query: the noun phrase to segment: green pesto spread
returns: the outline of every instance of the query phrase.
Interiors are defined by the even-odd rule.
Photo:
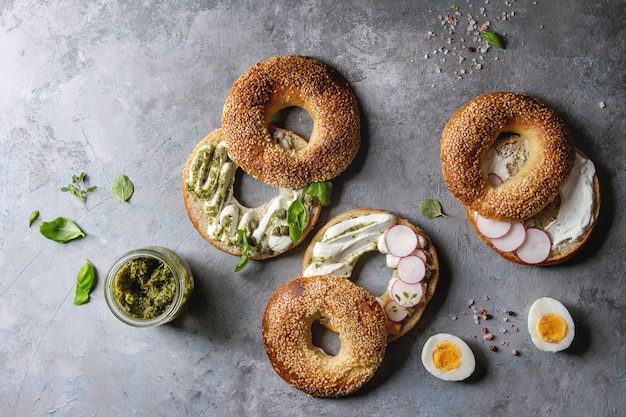
[[[130,316],[137,319],[147,320],[155,318],[164,313],[172,303],[176,292],[176,284],[174,276],[170,268],[161,261],[150,257],[137,257],[127,261],[120,267],[113,281],[113,295],[118,305]]]

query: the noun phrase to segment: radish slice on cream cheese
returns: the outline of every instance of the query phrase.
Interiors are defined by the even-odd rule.
[[[411,254],[416,256],[419,258],[426,264],[428,263],[428,260],[426,255],[424,251],[420,249],[417,249]]]
[[[502,237],[490,239],[491,242],[495,248],[503,252],[512,252],[519,248],[524,242],[526,238],[526,230],[523,224],[519,222],[514,222],[516,223],[512,223],[510,230]]]
[[[484,217],[477,213],[476,220],[476,225],[481,234],[490,239],[502,237],[508,232],[511,227],[511,223],[488,219]]]
[[[409,255],[418,247],[418,238],[414,231],[408,226],[401,224],[397,224],[388,229],[385,235],[385,242],[390,254],[400,257],[404,257]]]
[[[422,285],[420,283],[414,284],[410,284],[398,279],[396,279],[391,286],[390,293],[393,300],[403,307],[411,307],[419,303],[423,295]]]
[[[424,278],[426,271],[425,263],[417,256],[413,255],[412,255],[401,258],[400,259],[397,265],[397,274],[399,279],[407,283],[412,284],[418,283]]]
[[[406,318],[408,314],[407,308],[402,306],[395,301],[391,300],[386,303],[384,308],[387,316],[391,321],[396,322],[400,322]]]
[[[546,260],[551,252],[551,242],[547,233],[542,230],[535,228],[526,229],[526,238],[523,244],[516,251],[517,256],[524,262],[528,264],[537,264]]]

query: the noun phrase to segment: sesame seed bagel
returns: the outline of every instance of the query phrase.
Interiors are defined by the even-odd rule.
[[[352,280],[358,283],[358,277],[351,274],[361,256],[368,252],[378,251],[386,256],[386,264],[390,275],[379,278],[384,282],[388,282],[383,293],[376,297],[384,312],[388,334],[388,343],[396,340],[407,333],[418,323],[435,292],[439,276],[439,262],[437,252],[433,243],[426,233],[408,220],[387,211],[368,208],[359,208],[342,213],[332,219],[315,234],[308,246],[303,257],[302,270],[303,276],[324,274]],[[399,279],[398,268],[401,257],[391,254],[386,239],[388,231],[396,225],[408,226],[416,239],[415,249],[404,257],[412,258],[419,255],[424,264],[422,279],[416,284],[420,286],[417,297],[412,301],[397,305],[393,303],[399,301],[392,290]],[[402,315],[398,315],[398,310],[404,310]],[[409,286],[403,290],[411,291]],[[395,307],[396,311],[391,310]]]
[[[544,260],[533,264],[539,266],[546,266],[558,264],[568,261],[587,243],[595,227],[599,216],[601,201],[600,187],[598,177],[593,164],[584,153],[577,149],[576,161],[569,177],[554,200],[538,213],[531,217],[521,222],[526,230],[533,228],[545,231],[550,238],[550,250]],[[501,165],[500,169],[505,169],[504,177],[508,176],[508,172],[515,172],[527,157],[518,137],[500,140],[494,146],[494,156],[505,158],[506,166]],[[521,264],[529,264],[524,259],[520,258],[516,249],[506,248],[497,244],[497,239],[492,239],[484,235],[478,226],[476,213],[471,208],[466,208],[468,220],[477,234],[484,242],[501,256],[510,261]],[[579,189],[578,195],[571,193],[572,189]],[[512,227],[507,235],[515,232]]]
[[[444,181],[451,192],[463,205],[487,218],[506,221],[517,221],[526,219],[537,213],[554,199],[573,166],[575,153],[571,134],[563,121],[555,112],[532,97],[523,94],[506,92],[495,92],[482,95],[467,103],[454,113],[447,123],[442,133],[440,157]],[[487,180],[487,175],[481,168],[481,161],[485,153],[502,133],[515,133],[525,138],[529,146],[529,158],[525,165],[515,177],[498,187],[491,186]]]
[[[296,278],[280,286],[269,300],[262,319],[262,331],[265,350],[274,369],[280,377],[297,389],[315,397],[335,397],[344,396],[354,392],[371,379],[383,360],[386,348],[386,332],[384,315],[375,298],[348,280],[326,276]],[[330,321],[341,342],[340,351],[334,356],[329,355],[320,348],[313,345],[311,328],[314,322],[321,319]]]
[[[247,69],[234,83],[225,102],[222,120],[224,136],[232,158],[251,176],[277,187],[301,188],[313,182],[328,181],[343,172],[356,155],[360,145],[360,117],[356,98],[344,78],[334,69],[317,59],[303,56],[283,56],[270,58]],[[301,107],[306,110],[313,120],[313,128],[308,142],[291,151],[276,145],[268,128],[271,118],[282,109],[293,106]]]
[[[183,171],[182,182],[183,197],[187,213],[194,227],[207,242],[220,250],[233,255],[241,256],[243,252],[236,229],[244,230],[250,245],[248,258],[253,259],[264,259],[276,256],[300,244],[312,229],[318,218],[322,207],[319,199],[306,195],[303,189],[277,188],[277,195],[258,207],[247,207],[240,203],[235,196],[235,172],[239,168],[229,155],[221,129],[217,129],[205,137],[190,154]],[[297,198],[301,199],[306,213],[306,225],[300,239],[294,244],[287,233],[281,232],[289,227],[284,215],[290,203]],[[287,147],[299,146],[306,141],[291,132],[271,126],[273,139]]]

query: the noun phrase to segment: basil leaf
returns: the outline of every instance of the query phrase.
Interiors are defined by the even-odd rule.
[[[286,218],[289,228],[289,232],[290,238],[293,243],[297,243],[301,238],[306,227],[306,210],[303,203],[301,199],[298,198],[291,203],[287,211]]]
[[[447,217],[442,211],[441,204],[436,200],[431,199],[427,199],[420,202],[420,210],[423,215],[428,218],[432,219],[440,216]]]
[[[60,243],[65,243],[75,239],[84,237],[85,235],[81,229],[71,220],[63,217],[59,217],[49,222],[40,222],[40,233],[47,238]]]
[[[86,263],[80,268],[78,272],[75,296],[74,301],[74,305],[81,305],[87,303],[89,300],[89,295],[94,285],[96,275],[95,270],[93,266],[90,261],[86,259]]]
[[[484,30],[480,32],[481,37],[488,43],[493,45],[499,48],[504,49],[505,47],[504,41],[494,32],[489,30]]]
[[[29,219],[29,227],[31,227],[34,222],[39,216],[39,210],[35,210],[30,214]]]
[[[245,267],[248,262],[249,258],[250,246],[248,241],[244,230],[238,229],[237,232],[238,236],[239,244],[242,249],[242,254],[240,260],[236,266],[234,272],[239,272]]]
[[[129,198],[130,199],[134,192],[134,185],[130,179],[124,174],[118,174],[114,179],[112,186],[112,193],[115,198],[122,202],[126,202]]]
[[[324,182],[315,182],[311,183],[307,186],[305,190],[305,194],[311,195],[317,197],[322,205],[323,206],[327,206],[331,204],[332,184],[329,180]]]

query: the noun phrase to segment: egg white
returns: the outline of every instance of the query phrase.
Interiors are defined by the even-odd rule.
[[[430,337],[423,347],[421,356],[422,362],[427,371],[437,378],[448,381],[459,381],[468,378],[475,371],[475,358],[473,353],[469,346],[464,341],[458,337],[450,334],[440,333]],[[445,341],[451,342],[459,349],[461,356],[461,362],[457,368],[447,372],[443,372],[436,367],[433,362],[432,357],[434,349],[438,344]]]
[[[571,315],[567,309],[563,304],[556,300],[548,297],[537,299],[531,306],[528,315],[528,330],[532,340],[536,347],[542,351],[555,352],[561,351],[569,347],[574,339],[575,331],[574,322]],[[554,343],[544,341],[539,335],[537,331],[537,323],[542,316],[549,313],[553,313],[561,317],[566,323],[568,328],[568,332],[564,339],[558,342]]]

